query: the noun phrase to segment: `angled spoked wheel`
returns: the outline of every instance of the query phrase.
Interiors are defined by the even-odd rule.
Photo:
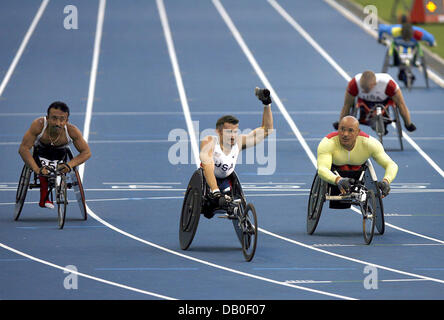
[[[246,207],[240,222],[242,233],[242,249],[245,260],[248,262],[252,260],[254,256],[256,250],[257,242],[258,228],[257,217],[255,208],[252,203],[248,203]]]
[[[325,200],[325,189],[326,183],[323,182],[316,172],[312,185],[311,189],[308,203],[307,218],[307,234],[313,234],[318,224],[321,215],[323,204]]]
[[[202,171],[197,169],[191,178],[185,193],[181,214],[179,232],[179,237],[180,245],[182,250],[187,250],[191,244],[194,238],[197,229],[202,207],[203,195],[202,187],[203,183]]]
[[[26,165],[24,165],[22,170],[21,173],[17,189],[16,196],[16,202],[14,210],[14,220],[18,220],[20,215],[26,198],[27,192],[29,186],[31,174],[32,174],[32,170]]]
[[[78,171],[77,167],[74,167],[71,174],[72,188],[74,192],[83,220],[87,220],[87,215],[86,204],[85,195],[84,191],[79,172]]]

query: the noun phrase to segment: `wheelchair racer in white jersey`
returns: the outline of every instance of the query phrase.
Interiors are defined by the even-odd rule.
[[[403,96],[401,89],[394,79],[389,74],[383,73],[375,73],[371,70],[367,70],[358,74],[349,81],[345,92],[344,103],[340,115],[339,121],[332,123],[334,127],[337,130],[339,122],[342,118],[350,114],[351,107],[355,105],[358,106],[360,102],[364,103],[370,108],[379,103],[386,105],[393,102],[399,110],[400,114],[404,121],[404,125],[409,132],[415,131],[416,127],[411,120],[410,113]],[[358,119],[360,124],[371,125],[371,124],[367,122],[367,115],[365,110],[361,108],[360,115]]]
[[[244,135],[239,135],[239,120],[235,117],[231,115],[226,115],[218,119],[216,123],[216,136],[207,136],[202,139],[200,149],[200,159],[206,181],[211,191],[211,197],[217,202],[219,197],[224,193],[229,191],[231,187],[231,181],[230,176],[234,171],[238,156],[240,151],[249,147],[252,147],[264,140],[273,131],[273,119],[271,109],[271,100],[269,90],[256,88],[254,93],[262,102],[264,106],[261,126]]]

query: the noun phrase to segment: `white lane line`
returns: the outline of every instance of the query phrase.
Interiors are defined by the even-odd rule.
[[[76,275],[96,281],[117,287],[155,297],[167,300],[177,300],[177,299],[151,292],[124,285],[86,274],[68,268],[62,267],[53,263],[40,259],[8,246],[0,242],[0,247],[13,252],[17,254],[39,263],[58,269],[62,270],[66,273],[76,274]]]
[[[64,271],[70,273],[83,277],[114,286],[122,288],[144,294],[149,295],[163,299],[170,300],[176,300],[176,299],[166,296],[135,288],[117,283],[92,276],[69,269],[60,266],[44,260],[35,257],[1,243],[0,242],[0,247],[32,260]],[[25,36],[19,49],[7,73],[0,86],[0,96],[1,96],[17,64],[25,48],[47,5],[50,0],[44,0],[41,5],[36,15],[33,20],[29,29]],[[104,11],[104,0],[101,0],[101,7],[103,6]],[[88,126],[88,133],[89,131],[89,124]],[[102,18],[102,24],[103,22],[103,16]]]
[[[88,215],[109,228],[125,236],[150,246],[169,253],[180,257],[222,270],[237,274],[243,276],[279,285],[298,289],[328,296],[340,299],[355,300],[354,298],[313,289],[302,287],[295,285],[259,276],[216,264],[207,261],[183,254],[178,252],[148,241],[133,235],[118,228],[113,225],[102,219],[98,216],[87,206]]]
[[[100,49],[102,34],[105,11],[106,4],[106,0],[100,0],[97,18],[96,30],[94,44],[92,63],[91,67],[90,78],[87,103],[86,112],[83,131],[83,137],[87,143],[89,139],[90,128],[95,90],[98,66],[100,54]],[[79,168],[79,173],[82,180],[83,178],[85,165],[83,163]]]
[[[305,30],[274,0],[267,0],[273,8],[302,35],[331,65],[343,76],[345,80],[349,81],[351,78],[328,54],[323,48],[321,48]],[[403,135],[411,144],[442,177],[444,177],[444,171],[426,154],[422,150],[403,130]],[[393,225],[386,223],[390,227],[407,232],[413,235],[419,236],[430,240],[434,238],[429,237],[397,227]],[[308,150],[310,159],[314,158],[312,151]],[[355,208],[351,208],[354,210],[358,212]],[[443,241],[435,239],[440,242]],[[316,168],[316,163],[314,163],[314,164]]]
[[[392,272],[401,274],[416,278],[428,280],[435,282],[444,284],[444,280],[438,279],[417,274],[411,273],[396,269],[388,267],[357,259],[346,256],[321,249],[312,245],[308,245],[304,243],[284,237],[274,233],[268,231],[261,228],[259,228],[260,231],[266,234],[297,245],[332,256],[350,261],[361,264],[367,266],[373,266],[385,270]]]
[[[189,136],[193,147],[193,153],[196,166],[199,167],[200,160],[199,155],[199,149],[197,143],[197,137],[194,130],[188,105],[186,99],[184,86],[182,80],[180,71],[172,38],[164,5],[162,0],[157,0],[156,2],[158,7],[159,13],[168,47],[168,49],[181,100],[184,113],[186,119]],[[91,215],[114,230],[134,239],[145,243],[175,255],[209,265],[213,267],[231,272],[245,276],[280,285],[286,286],[289,284],[282,282],[258,276],[218,265],[186,255],[177,252],[160,246],[156,244],[148,242],[133,235],[125,232],[111,225],[97,216],[89,209]],[[317,290],[313,291],[307,288],[296,286],[293,287],[301,290],[308,291],[342,299],[354,299],[349,297],[339,295]]]
[[[270,4],[289,24],[293,26],[306,41],[310,43],[317,52],[329,62],[334,68],[346,81],[350,81],[352,79],[334,60],[304,29],[296,22],[294,18],[287,13],[275,0],[267,0]],[[403,136],[422,157],[444,178],[444,171],[437,165],[435,161],[430,158],[408,135],[403,129]],[[392,123],[392,127],[396,128],[396,124]],[[311,155],[309,155],[309,156],[311,160]]]
[[[364,22],[351,12],[347,9],[333,0],[323,0],[327,3],[341,13],[346,18],[360,27],[375,39],[378,39],[378,35],[377,31],[373,30],[368,26]],[[427,68],[427,72],[429,76],[435,83],[444,88],[444,81],[439,75],[429,68]]]
[[[213,0],[213,3],[226,23],[231,32],[251,64],[265,85],[268,86],[269,82],[246,45],[242,37],[225,10],[222,5],[218,0]],[[286,241],[314,250],[355,262],[377,266],[377,265],[359,260],[336,254],[323,250],[314,247],[273,233],[259,227],[260,231],[267,234]],[[421,275],[414,275],[398,270],[382,266],[379,266],[380,268],[403,274],[406,274],[421,278],[432,279]],[[309,148],[304,148],[313,164],[316,168],[316,160],[313,154]],[[423,236],[415,233],[409,232],[409,233],[421,236],[425,238],[432,239],[432,238]],[[444,281],[439,279],[433,279],[434,281],[444,283]],[[282,111],[284,114],[285,108],[281,103]],[[276,95],[273,99],[280,101]],[[305,142],[301,136],[301,144]],[[271,3],[275,3],[275,1],[268,0]],[[293,121],[291,123],[296,127]]]
[[[26,33],[16,54],[0,86],[0,97],[1,97],[20,59],[37,25],[47,6],[50,0],[43,0],[29,28]]]
[[[278,96],[262,70],[251,52],[234,24],[219,0],[213,0],[214,5],[232,33],[241,48],[255,71],[264,85],[265,87],[269,89],[274,102],[277,106],[284,117],[287,121],[294,134],[295,134],[314,166],[316,166],[316,159],[311,152],[309,147],[299,130]]]
[[[185,90],[182,79],[178,61],[175,50],[174,43],[172,37],[164,4],[162,0],[158,0],[156,1],[167,45],[170,58],[174,73],[179,94],[182,107],[186,122],[187,128],[191,138],[191,145],[192,151],[196,165],[200,163],[199,152],[199,148],[195,139],[196,135],[194,127],[192,123],[190,112]]]
[[[307,33],[276,1],[269,0],[270,5],[292,26],[296,29],[305,40],[325,59],[340,75],[348,81],[352,79],[327,52]]]
[[[386,247],[391,246],[441,246],[444,244],[434,243],[407,243],[403,244],[373,244],[376,246]],[[368,245],[362,244],[344,244],[329,243],[325,244],[313,244],[313,247],[358,247],[363,246],[361,247],[365,247]]]
[[[183,111],[157,111],[135,112],[94,112],[94,116],[164,116],[183,116]],[[337,115],[337,111],[327,110],[321,110],[321,107],[313,105],[316,110],[309,110],[305,111],[301,110],[295,111],[288,111],[288,114],[297,115]],[[43,113],[0,113],[0,117],[30,117],[41,116]],[[444,111],[440,110],[412,110],[410,114],[427,115],[440,115],[444,114]],[[233,108],[233,111],[226,110],[225,112],[228,114],[251,115],[262,115],[262,111],[239,111]],[[220,112],[214,111],[194,111],[193,114],[198,115],[220,115]],[[84,116],[86,112],[71,112],[70,116]],[[280,111],[276,110],[273,115],[281,115]],[[218,106],[216,105],[211,107],[218,108]],[[238,109],[242,108],[244,106],[239,106]]]
[[[238,274],[244,276],[272,283],[311,292],[329,296],[340,299],[354,300],[354,298],[349,297],[303,287],[298,286],[254,275],[218,265],[199,259],[179,253],[137,237],[118,228],[110,224],[98,216],[87,206],[87,211],[89,216],[111,229],[125,236],[172,254],[194,261],[223,270]],[[36,261],[56,267],[62,268],[58,266],[28,255],[24,253],[4,245],[0,243],[0,245],[6,249],[27,257]],[[166,17],[162,1],[158,0],[157,4],[163,8],[164,20]],[[132,290],[139,290],[118,284],[114,284]],[[157,296],[166,299],[173,299],[168,297],[155,294]],[[100,8],[104,8],[104,3],[101,2]],[[84,133],[88,138],[89,130]],[[159,6],[159,13],[162,14],[162,10]],[[84,120],[90,122],[91,117]],[[94,95],[94,89],[89,92]],[[89,128],[89,123],[84,126]],[[194,155],[198,157],[198,152]],[[195,137],[195,135],[190,135],[191,137]],[[84,171],[82,171],[82,180]],[[101,15],[99,9],[99,17]],[[94,101],[92,97],[90,101]],[[100,0],[104,2],[106,0]],[[183,86],[181,82],[179,84]],[[91,111],[92,109],[92,103],[91,105]],[[200,163],[197,160],[196,163]],[[82,274],[84,276],[90,276]],[[153,293],[147,293],[154,295]],[[100,279],[102,281],[106,281],[101,279]],[[102,22],[103,24],[103,17]]]
[[[140,140],[91,140],[87,142],[90,144],[119,144],[117,143],[126,144],[148,144],[152,143],[157,144],[163,144],[161,143],[172,144],[176,142],[165,139],[142,139]],[[436,141],[440,142],[444,141],[444,137],[415,137],[415,141]],[[295,138],[270,138],[269,141],[284,142],[295,142],[300,140]],[[20,145],[22,141],[12,141],[10,142],[0,142],[0,146]],[[321,141],[323,137],[315,137],[313,138],[305,138],[305,141],[312,142],[317,142]],[[392,141],[398,141],[398,137],[386,137],[385,141],[391,140]],[[185,139],[181,139],[180,142],[189,142],[192,140]]]
[[[327,284],[336,283],[351,283],[355,282],[356,283],[362,283],[362,280],[286,280],[287,283],[309,284],[320,284],[329,283]],[[378,282],[408,282],[425,281],[429,281],[425,279],[384,279],[382,280],[378,280]]]

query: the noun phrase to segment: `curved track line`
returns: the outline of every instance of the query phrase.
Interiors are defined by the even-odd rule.
[[[87,206],[88,215],[100,223],[117,232],[125,236],[145,244],[166,252],[177,256],[215,268],[233,273],[243,276],[267,282],[275,284],[320,294],[340,299],[353,300],[357,299],[346,296],[340,295],[318,290],[313,289],[290,284],[283,282],[244,272],[238,270],[223,266],[194,257],[183,254],[138,237],[132,234],[122,230],[109,223],[98,216]]]
[[[346,81],[350,81],[352,79],[336,62],[306,31],[297,23],[293,17],[274,0],[267,0],[272,7],[311,45]],[[436,171],[444,178],[444,171],[439,167],[435,161],[429,157],[403,129],[402,132],[403,136],[410,144],[432,167]],[[396,128],[396,127],[392,122],[392,126]]]
[[[231,19],[219,0],[213,0],[213,3],[246,56],[248,60],[265,86],[269,89],[273,96],[275,102],[279,109],[297,137],[302,146],[315,168],[317,167],[317,163],[316,158],[299,131],[293,120],[289,115],[285,107],[273,88],[251,52]],[[312,45],[345,79],[351,79],[348,75],[331,57],[326,51],[319,46],[316,42],[280,5],[275,0],[268,0],[269,3]],[[388,226],[410,234],[438,242],[443,243],[441,240],[433,239],[433,238],[400,228],[390,224],[386,223]],[[413,142],[412,146],[417,145]]]
[[[40,259],[8,246],[0,242],[0,247],[37,262],[71,273],[100,282],[137,292],[168,300],[176,300],[176,299],[151,292],[142,290],[103,279],[62,267],[44,260]],[[0,86],[0,96],[1,96],[15,69],[29,40],[35,29],[49,2],[49,0],[44,0],[41,4],[21,44],[19,49]],[[104,11],[104,3],[101,3],[102,9]],[[99,10],[99,16],[101,11]],[[103,22],[103,16],[102,18],[102,24]]]
[[[365,265],[373,266],[381,269],[413,277],[431,281],[444,284],[444,280],[429,277],[417,274],[415,274],[396,269],[391,268],[357,259],[338,254],[311,246],[298,241],[287,238],[263,229],[259,228],[260,231],[266,234],[280,239],[288,242],[296,244],[300,246],[326,254],[354,262]]]
[[[283,115],[288,114],[285,107],[279,98],[251,52],[231,19],[219,0],[213,0],[213,3],[246,56],[254,69],[263,83],[270,91],[274,97],[275,102],[281,111]],[[317,43],[275,0],[267,0],[301,35],[328,61],[345,79],[351,79],[348,75]],[[378,265],[339,255],[301,243],[278,235],[261,228],[259,228],[261,232],[268,234],[283,240],[321,252],[348,260],[375,266]],[[312,163],[316,168],[316,158],[310,149],[306,144],[304,139],[300,134],[293,120],[289,116],[285,117],[291,128],[295,128],[294,132],[298,138]],[[444,283],[443,280],[431,278],[402,271],[382,266],[377,267],[391,271],[433,281]],[[443,243],[442,241],[418,234],[392,225],[390,226],[402,231],[418,236]]]
[[[87,206],[88,215],[109,228],[125,236],[146,244],[172,254],[220,269],[248,277],[280,285],[325,295],[341,299],[354,300],[354,298],[347,297],[322,291],[301,287],[270,279],[250,274],[218,265],[195,258],[179,253],[137,237],[118,228],[110,224],[98,216]],[[162,23],[173,68],[181,98],[181,102],[186,116],[188,115],[187,124],[191,121],[184,88],[180,76],[180,71],[176,56],[174,53],[174,45],[169,28],[165,9],[162,0],[157,0],[157,4]],[[102,31],[102,27],[104,18],[105,0],[101,0],[99,9],[96,33],[96,39],[94,49],[94,56],[92,68],[96,69],[98,64],[100,45],[100,39]],[[90,89],[88,95],[88,101],[92,101],[88,106],[87,115],[85,118],[85,123],[83,135],[85,140],[88,141],[92,111],[95,85],[97,73],[92,71],[90,79]],[[195,142],[193,149],[196,166],[198,162],[198,152],[197,143]],[[80,176],[83,181],[84,170],[81,169]],[[194,132],[192,126],[188,126],[189,132]],[[192,134],[191,136],[194,141],[196,136]]]
[[[67,273],[71,273],[86,278],[103,283],[136,292],[144,294],[153,296],[159,298],[169,300],[177,300],[177,299],[155,293],[124,285],[93,276],[66,268],[60,266],[44,260],[35,257],[13,248],[3,244],[4,243],[0,243],[0,247],[13,252],[36,262],[44,264],[54,268],[62,270]]]

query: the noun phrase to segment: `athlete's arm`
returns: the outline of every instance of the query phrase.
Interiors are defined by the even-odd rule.
[[[435,37],[431,33],[424,29],[417,26],[413,26],[413,32],[414,30],[413,36],[416,40],[421,41],[425,41],[431,46],[436,46],[436,44]]]
[[[83,137],[82,134],[79,129],[75,126],[71,124],[67,124],[68,128],[68,132],[73,141],[73,143],[79,154],[68,162],[68,165],[72,168],[84,163],[85,162],[91,157],[91,152],[88,144]]]
[[[344,117],[350,114],[350,108],[354,105],[355,101],[355,96],[354,96],[347,91],[349,90],[346,90],[344,100],[344,104],[341,111],[340,116],[340,120]]]
[[[264,105],[264,107],[261,126],[255,129],[249,133],[245,135],[241,135],[241,145],[242,149],[244,149],[255,146],[258,143],[262,142],[266,137],[272,133],[273,129],[273,118],[271,110],[271,105]]]
[[[396,176],[398,171],[398,165],[388,156],[383,147],[381,143],[377,140],[371,137],[368,139],[369,149],[371,156],[379,165],[385,169],[385,172],[383,180],[386,180],[390,185]]]
[[[214,162],[213,155],[215,143],[213,137],[207,136],[202,140],[200,148],[200,155],[201,165],[203,169],[206,181],[209,186],[211,191],[219,190],[214,172]]]
[[[35,173],[39,173],[39,169],[40,169],[38,165],[35,161],[30,151],[34,144],[43,127],[43,122],[40,118],[33,121],[30,127],[26,132],[23,137],[21,144],[18,151],[21,157],[27,166],[31,168]]]
[[[403,119],[405,124],[408,125],[411,123],[411,120],[409,111],[405,103],[402,92],[400,88],[398,88],[395,93],[392,97],[392,99],[396,104],[399,109],[401,115]]]
[[[323,138],[318,146],[317,153],[317,172],[321,179],[335,185],[340,178],[340,176],[336,175],[331,171],[332,159],[334,144],[331,140],[327,138]]]

